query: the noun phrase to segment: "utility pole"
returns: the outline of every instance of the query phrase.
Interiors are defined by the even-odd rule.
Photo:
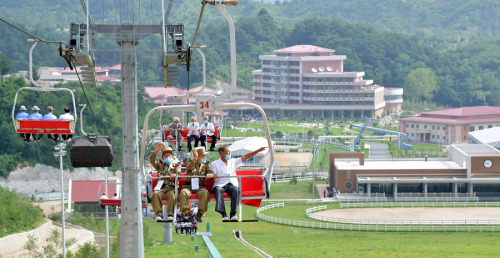
[[[319,144],[316,143],[314,146],[313,151],[313,163],[312,180],[312,200],[314,204],[314,190],[315,179],[314,175],[315,167],[316,153],[319,147]]]
[[[62,254],[64,258],[66,257],[65,236],[65,217],[64,196],[64,189],[63,168],[63,156],[65,156],[66,152],[64,149],[66,146],[66,144],[61,142],[59,144],[54,147],[56,151],[53,156],[59,157],[60,162],[61,182],[61,204],[62,232]]]

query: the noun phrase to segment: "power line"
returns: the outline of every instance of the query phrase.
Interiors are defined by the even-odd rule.
[[[93,117],[96,125],[101,135],[103,135],[103,134],[99,125],[96,118],[89,100],[87,96],[84,88],[80,77],[78,71],[78,70],[74,64],[73,65],[73,61],[72,64],[75,68],[76,73],[80,84],[83,91],[85,97],[87,101],[87,103],[89,107]]]
[[[63,42],[53,41],[48,41],[41,39],[40,38],[33,35],[14,25],[5,20],[6,19],[0,18],[0,20],[12,27],[20,31],[41,42],[50,43],[61,43]]]

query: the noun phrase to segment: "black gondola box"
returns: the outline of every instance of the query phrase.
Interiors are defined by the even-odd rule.
[[[75,137],[71,140],[73,141],[73,146],[70,152],[71,160],[73,167],[108,167],[112,166],[113,154],[111,140],[110,136],[98,136],[91,135],[87,136]]]

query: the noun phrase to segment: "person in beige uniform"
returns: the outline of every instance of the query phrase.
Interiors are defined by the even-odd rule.
[[[168,202],[167,212],[168,216],[167,221],[174,221],[174,211],[176,203],[175,190],[175,177],[181,173],[181,167],[179,163],[174,164],[172,157],[172,148],[168,147],[163,147],[162,143],[158,143],[155,150],[153,154],[150,158],[150,163],[158,172],[159,179],[158,184],[162,184],[160,189],[158,190],[158,186],[156,187],[154,192],[151,198],[151,203],[153,207],[154,212],[156,216],[156,220],[163,220],[162,200],[165,195]],[[160,161],[156,161],[156,156],[159,151],[161,151],[162,157]]]
[[[198,222],[202,222],[201,218],[208,209],[208,203],[210,198],[210,194],[206,188],[205,179],[212,179],[213,174],[210,168],[210,164],[206,156],[205,147],[198,147],[193,149],[193,160],[187,160],[185,164],[188,176],[204,176],[206,177],[194,178],[186,178],[185,183],[181,191],[179,196],[181,207],[181,211],[184,215],[185,221],[191,221],[190,214],[189,198],[192,193],[198,194],[199,206],[197,214],[193,214]]]

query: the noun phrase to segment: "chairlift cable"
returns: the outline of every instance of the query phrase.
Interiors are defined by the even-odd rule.
[[[63,42],[53,41],[47,41],[39,38],[31,34],[16,26],[10,23],[4,19],[0,17],[0,20],[12,27],[32,37],[40,42],[51,43],[61,43]]]
[[[84,88],[79,74],[77,69],[76,68],[73,63],[71,64],[75,67],[75,71],[77,75],[79,82],[83,91],[85,97],[87,101],[87,103],[89,107],[93,117],[96,125],[101,135],[103,135],[102,131],[98,123],[96,118],[89,100],[86,94],[86,92]],[[76,113],[76,110],[75,111]]]

